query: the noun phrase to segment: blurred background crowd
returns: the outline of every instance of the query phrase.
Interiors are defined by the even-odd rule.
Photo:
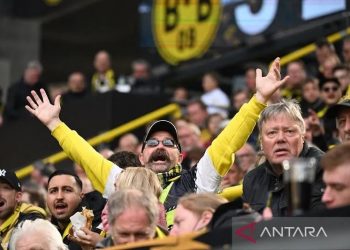
[[[74,6],[64,1],[40,1],[32,11],[25,11],[26,1],[2,1],[0,3],[4,17],[1,22],[0,32],[5,35],[10,30],[11,22],[33,22],[41,18],[43,39],[39,54],[22,51],[19,63],[15,64],[16,53],[5,51],[16,47],[0,43],[0,72],[6,72],[7,66],[11,65],[8,76],[0,79],[0,133],[16,142],[11,149],[3,139],[0,154],[4,154],[1,168],[20,170],[30,163],[30,170],[21,176],[22,194],[18,202],[24,202],[41,208],[42,214],[52,215],[64,241],[72,249],[94,249],[97,243],[104,239],[103,247],[152,238],[168,234],[177,236],[186,233],[208,229],[215,210],[232,198],[210,194],[189,194],[178,198],[175,221],[169,223],[165,215],[171,210],[163,207],[162,194],[167,188],[152,171],[140,167],[146,164],[139,159],[148,142],[144,136],[149,129],[151,121],[139,130],[131,130],[95,147],[103,157],[123,169],[114,185],[116,190],[127,190],[111,196],[106,206],[104,187],[108,182],[102,184],[94,179],[88,169],[77,162],[67,161],[62,165],[42,160],[59,147],[36,136],[37,131],[44,130],[41,125],[27,134],[31,141],[26,143],[25,150],[19,144],[27,139],[7,131],[19,131],[34,120],[25,107],[33,91],[45,90],[51,103],[60,95],[63,116],[75,118],[78,132],[80,127],[93,127],[101,118],[94,113],[106,114],[109,125],[81,133],[85,137],[91,137],[136,118],[131,116],[112,125],[112,105],[116,106],[129,116],[133,109],[141,111],[137,116],[153,111],[153,103],[147,110],[148,102],[158,102],[155,107],[177,104],[180,112],[176,117],[167,117],[176,127],[173,144],[179,145],[182,158],[180,172],[193,173],[197,171],[192,169],[205,155],[208,148],[239,111],[256,93],[257,68],[261,68],[266,76],[273,58],[281,56],[281,76],[290,76],[281,88],[277,89],[269,99],[268,105],[279,103],[283,100],[297,100],[305,126],[304,138],[308,145],[327,152],[350,140],[350,123],[348,111],[340,118],[338,109],[332,109],[341,103],[350,109],[350,38],[348,30],[348,2],[344,1],[342,10],[326,14],[327,19],[321,19],[311,24],[318,27],[313,36],[305,27],[306,37],[289,27],[297,35],[294,43],[256,35],[251,39],[243,42],[231,37],[238,34],[229,24],[229,10],[247,2],[241,1],[223,1],[222,23],[213,46],[202,58],[195,58],[169,66],[167,58],[164,63],[147,38],[149,27],[138,28],[136,34],[125,30],[136,30],[136,22],[147,22],[153,1],[139,1],[127,4],[120,1],[87,1]],[[74,177],[72,194],[77,185],[78,191],[85,194],[85,199],[95,213],[93,229],[84,230],[84,235],[75,239],[65,237],[66,225],[60,224],[60,208],[64,212],[67,206],[71,216],[77,210],[76,206],[49,200],[54,191],[49,183],[66,183],[62,176]],[[266,160],[260,132],[256,125],[243,145],[231,156],[233,161],[227,172],[220,181],[218,191],[222,193],[229,188],[241,186],[246,175]],[[130,218],[121,218],[119,203],[127,207],[146,207],[147,217],[157,228],[157,233],[130,236],[107,230],[118,220],[126,219],[130,223]],[[283,61],[283,55],[297,50],[309,44],[312,48],[311,53]],[[7,198],[0,192],[0,233],[7,233],[3,226],[9,214],[1,215],[1,209]],[[323,197],[323,203],[329,208],[350,205],[350,195],[342,197],[343,204],[333,206]],[[117,42],[106,34],[119,27],[120,38]],[[34,148],[47,143],[48,150],[33,154]],[[259,12],[263,4],[249,3],[254,12]],[[329,35],[340,30],[339,39],[333,42]],[[123,9],[131,9],[130,19],[137,19],[129,23]],[[83,120],[79,118],[83,109],[91,120]],[[13,183],[4,174],[3,178],[11,190]],[[229,54],[229,49],[243,50],[242,54]],[[26,46],[25,35],[19,38],[22,47]],[[136,39],[138,51],[128,54],[135,44]],[[161,143],[166,147],[166,140],[157,140],[155,146]],[[285,3],[280,8],[281,14],[289,5]],[[283,30],[274,29],[272,34],[282,34]],[[342,1],[335,1],[334,6],[341,6]],[[144,192],[127,189],[131,187],[140,189]],[[90,19],[80,31],[81,24]],[[249,53],[248,59],[239,59]],[[144,170],[135,170],[130,167],[138,167]],[[155,193],[146,198],[145,193]],[[170,174],[163,178],[176,177]],[[10,150],[12,156],[5,157]],[[0,190],[4,188],[0,179]],[[90,43],[82,40],[91,38]],[[140,225],[142,218],[135,224]],[[350,193],[349,187],[343,187]],[[118,239],[109,236],[118,235]],[[32,39],[28,46],[33,46]],[[158,160],[164,160],[160,155]],[[83,35],[90,32],[90,36]]]

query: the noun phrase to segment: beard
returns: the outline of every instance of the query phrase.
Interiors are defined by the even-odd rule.
[[[175,166],[176,163],[172,162],[169,155],[167,151],[163,149],[156,149],[150,156],[147,162],[145,163],[145,167],[149,168],[150,169],[156,173],[161,173],[166,172],[174,166]]]

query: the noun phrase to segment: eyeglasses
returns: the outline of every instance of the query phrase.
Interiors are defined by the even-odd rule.
[[[340,88],[338,86],[335,86],[331,87],[326,87],[322,89],[324,92],[330,92],[330,91],[334,92],[338,90]]]
[[[160,142],[164,145],[163,146],[171,148],[177,147],[177,145],[174,140],[170,139],[165,139],[161,141],[160,141],[156,139],[152,138],[153,139],[150,139],[146,141],[145,140],[145,145],[149,147],[154,147],[158,146]]]

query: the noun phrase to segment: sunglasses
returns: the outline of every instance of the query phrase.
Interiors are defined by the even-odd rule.
[[[332,86],[334,87],[326,87],[322,89],[324,92],[331,92],[329,91],[335,92],[340,88],[336,86]]]
[[[154,147],[158,146],[160,142],[164,145],[163,146],[171,148],[177,147],[177,145],[174,140],[170,139],[165,139],[161,141],[160,141],[156,139],[152,138],[153,139],[146,140],[144,144],[149,147]]]

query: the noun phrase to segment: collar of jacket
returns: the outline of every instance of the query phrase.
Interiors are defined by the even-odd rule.
[[[17,206],[14,212],[0,227],[0,234],[2,234],[12,227],[17,223],[20,213],[28,214],[29,213],[39,213],[45,216],[46,216],[46,212],[41,208],[34,206],[30,204],[25,203],[21,203],[21,204]]]
[[[163,189],[167,187],[171,182],[176,180],[177,179],[181,176],[182,168],[180,164],[177,164],[167,172],[162,173],[158,173],[157,176],[160,182]]]

